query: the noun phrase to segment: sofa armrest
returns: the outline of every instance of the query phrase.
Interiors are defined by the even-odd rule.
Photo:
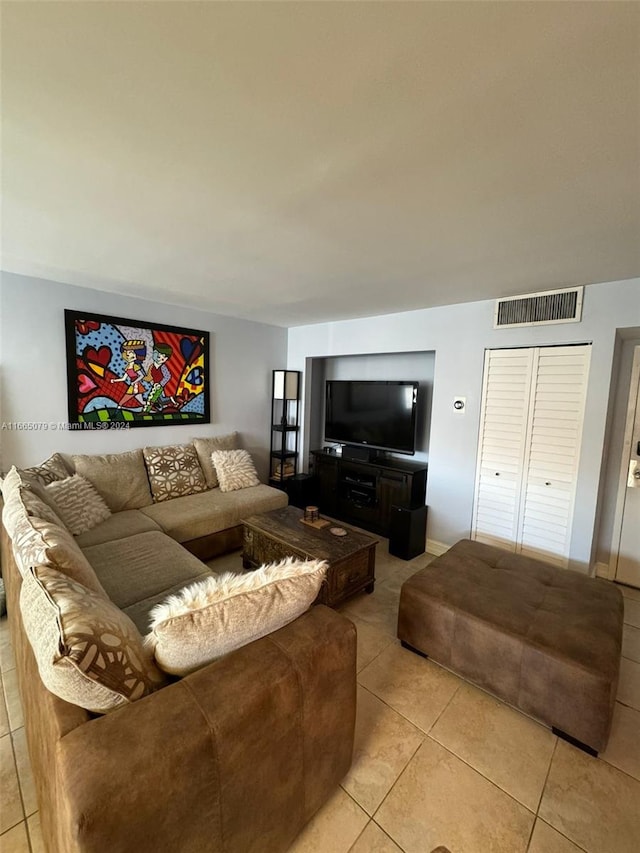
[[[323,803],[348,770],[352,756],[356,697],[356,638],[354,625],[336,612],[318,605],[284,628],[233,653],[131,705],[77,727],[59,741],[58,785],[65,808],[60,820],[57,848],[66,852],[100,853],[135,850],[221,851],[243,853],[285,850],[317,808]]]

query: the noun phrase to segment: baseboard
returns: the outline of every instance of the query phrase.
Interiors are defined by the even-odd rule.
[[[446,552],[452,546],[430,539],[426,539],[426,549],[427,553],[437,556],[439,556]]]
[[[595,576],[606,579],[610,579],[610,573],[609,564],[601,562],[596,562],[595,567]]]

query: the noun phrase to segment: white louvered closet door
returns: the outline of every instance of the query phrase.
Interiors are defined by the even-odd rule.
[[[568,560],[590,354],[591,346],[577,346],[488,351],[486,360],[473,533],[474,538],[565,566]],[[490,496],[499,493],[501,497],[501,507]],[[504,391],[510,387],[510,395],[506,407]],[[525,379],[521,373],[526,360],[528,373]],[[509,385],[507,367],[515,380]],[[513,492],[515,506],[506,498]],[[513,509],[505,516],[507,503]],[[501,418],[507,418],[507,423],[500,427]],[[516,471],[512,486],[511,469]],[[491,481],[502,485],[490,487]]]
[[[479,458],[476,483],[473,538],[486,543],[514,550],[517,539],[523,468],[528,430],[528,417],[533,359],[533,349],[487,350],[485,357],[482,415],[479,443]]]
[[[568,560],[591,347],[587,346],[538,348],[534,353],[532,389],[526,459],[524,466],[517,551],[529,556],[542,558],[565,567]]]

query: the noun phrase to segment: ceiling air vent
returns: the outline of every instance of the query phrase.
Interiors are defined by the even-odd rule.
[[[498,299],[496,303],[494,318],[494,328],[508,328],[512,327],[575,322],[581,322],[583,291],[583,285],[573,288],[529,294],[521,296]]]

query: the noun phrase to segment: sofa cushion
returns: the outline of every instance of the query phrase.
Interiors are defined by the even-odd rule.
[[[91,482],[112,512],[141,508],[153,504],[142,451],[141,449],[117,454],[91,455],[73,455],[75,470]]]
[[[69,476],[69,471],[62,457],[59,453],[55,453],[40,465],[22,469],[21,473],[30,476],[35,476],[45,485],[55,481],[64,479]]]
[[[204,475],[199,463],[197,454],[193,445],[174,445],[172,446],[144,447],[143,453],[148,475],[153,501],[157,503],[175,498],[205,491],[207,487]]]
[[[53,508],[51,497],[46,492],[45,486],[35,477],[29,477],[25,479],[23,473],[12,467],[2,482],[2,491],[5,503],[15,499],[22,504],[28,515],[37,517],[63,527],[65,526],[62,520]]]
[[[136,602],[122,609],[123,611],[133,622],[142,635],[146,635],[150,629],[150,617],[151,612],[155,606],[166,601],[167,597],[173,594],[179,593],[185,586],[184,582],[179,582],[173,586],[149,597]],[[191,579],[190,583],[194,583],[199,582],[215,575],[214,571],[206,570],[199,575]],[[207,568],[203,563],[203,568]]]
[[[58,525],[64,528],[64,523],[53,508],[50,496],[46,494],[45,487],[37,477],[24,474],[13,466],[2,481],[2,493],[5,504],[19,511],[18,517],[11,509],[7,511],[7,521],[9,525],[14,524],[17,519],[25,510],[28,516],[34,516]],[[7,531],[12,538],[12,529],[7,526]]]
[[[238,449],[238,444],[239,438],[238,433],[234,431],[230,434],[212,437],[193,439],[193,444],[196,450],[206,481],[208,488],[214,488],[218,486],[218,480],[215,468],[211,459],[211,455],[214,450],[233,450]]]
[[[6,475],[0,478],[2,494],[4,501],[7,502],[15,492],[17,492],[24,482],[18,469],[14,466],[12,466]]]
[[[269,634],[288,624],[308,609],[316,598],[327,570],[327,561],[314,560],[305,562],[293,557],[246,574],[225,574],[211,577],[191,585],[155,607],[151,614],[151,632],[145,639],[145,645],[153,651],[159,666],[168,673],[185,675],[240,647]]]
[[[236,491],[242,489],[255,486],[260,482],[254,465],[250,455],[246,450],[234,450],[228,451],[218,450],[212,452],[212,461],[218,477],[220,490],[222,492]]]
[[[5,502],[2,515],[3,523],[12,542],[12,546],[18,568],[23,576],[33,566],[46,565],[55,567],[97,593],[104,595],[104,591],[88,561],[70,533],[63,527],[46,519],[29,516],[22,495],[27,495],[28,491],[17,488],[5,493]]]
[[[174,587],[177,584],[187,585],[206,570],[205,565],[164,533],[158,532],[147,532],[85,548],[84,552],[112,601],[120,608],[124,608]]]
[[[111,516],[111,512],[102,498],[91,483],[78,473],[64,479],[55,481],[46,486],[55,503],[56,511],[72,534],[78,535],[90,530]]]
[[[96,713],[105,713],[143,697],[162,685],[164,680],[143,645],[142,638],[130,619],[104,596],[98,595],[55,569],[48,567],[38,567],[26,573],[21,589],[20,604],[24,626],[36,658],[41,678],[48,689],[60,698]]]
[[[75,541],[82,549],[114,540],[132,536],[139,533],[155,531],[162,532],[159,525],[139,510],[126,510],[116,513],[110,513],[109,517],[92,529],[77,536]]]
[[[28,525],[22,525],[13,547],[18,549],[19,558],[17,562],[25,570],[30,567],[43,565],[52,566],[93,591],[105,595],[104,590],[89,562],[69,532],[59,526],[31,516]]]
[[[166,533],[179,542],[183,542],[233,527],[240,524],[242,519],[251,515],[276,509],[287,505],[288,500],[286,492],[262,484],[235,492],[224,493],[217,489],[207,491],[199,494],[178,498],[171,501],[141,508],[141,512],[157,522]]]
[[[24,487],[21,491],[22,500],[29,516],[36,517],[65,528],[66,526],[63,520],[53,508],[50,501],[46,501],[38,494],[33,492],[30,487]]]

